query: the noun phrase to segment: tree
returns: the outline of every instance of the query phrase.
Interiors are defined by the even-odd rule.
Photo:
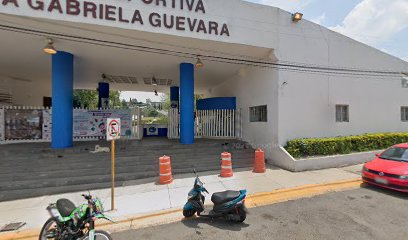
[[[120,99],[120,91],[110,91],[109,102],[109,108],[122,108],[123,106],[122,101]]]
[[[98,107],[98,91],[94,90],[74,90],[74,94],[73,99],[74,107],[77,108],[97,109]],[[120,91],[110,91],[109,107],[112,108],[127,108],[127,104],[120,100]]]
[[[74,90],[73,99],[73,103],[75,108],[83,108],[94,109],[98,107],[98,92],[95,90]]]

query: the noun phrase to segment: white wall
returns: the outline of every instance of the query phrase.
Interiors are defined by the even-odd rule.
[[[12,94],[13,100],[13,105],[28,106],[43,106],[43,97],[51,97],[52,93],[52,89],[51,82],[44,84],[40,84],[34,83],[29,80],[22,81],[0,76],[0,89],[6,90]]]
[[[116,1],[94,0],[92,2],[98,5],[113,5],[115,8],[113,16],[116,20],[113,20],[99,19],[99,14],[95,20],[90,13],[86,18],[84,14],[82,5],[80,15],[70,15],[66,14],[66,6],[62,3],[63,13],[57,11],[49,12],[47,10],[50,1],[43,1],[47,3],[45,10],[35,10],[30,7],[26,1],[19,1],[19,7],[15,7],[14,4],[10,3],[0,8],[0,13],[12,14],[21,16],[41,18],[81,23],[86,23],[148,32],[169,34],[171,35],[226,42],[229,43],[238,43],[263,47],[270,47],[276,43],[277,37],[277,21],[278,9],[248,2],[240,0],[230,0],[226,1],[214,0],[202,0],[205,8],[205,14],[201,11],[188,11],[186,3],[182,11],[178,5],[180,1],[176,1],[177,7],[173,9],[171,1],[167,1],[167,6],[152,4],[144,4],[141,0],[131,1]],[[230,31],[230,37],[206,34],[202,32],[190,31],[186,20],[185,27],[187,31],[177,30],[175,27],[171,29],[164,27],[154,27],[149,22],[149,14],[155,13],[186,17],[205,21],[208,26],[208,21],[214,21],[220,24],[226,23]],[[144,22],[143,25],[137,22],[132,24],[119,21],[119,8],[121,8],[123,18],[127,20],[131,20],[135,10],[139,10]],[[194,9],[199,1],[194,1]]]
[[[243,69],[240,73],[233,77],[232,77],[216,87],[209,89],[209,95],[212,97],[237,97],[237,108],[241,108],[241,113],[243,132],[243,140],[249,142],[255,147],[262,147],[266,152],[267,158],[270,154],[269,150],[277,143],[278,137],[278,90],[277,86],[278,80],[278,74],[276,70],[262,68],[252,67]],[[267,105],[268,110],[268,122],[249,122],[249,108],[255,106],[259,106],[262,105]]]
[[[408,124],[400,121],[400,107],[408,105],[408,88],[401,88],[401,82],[402,76],[386,77],[350,76],[327,74],[318,74],[294,72],[280,70],[279,77],[280,84],[279,103],[279,143],[284,146],[287,141],[294,138],[339,136],[383,132],[408,131]],[[408,63],[351,39],[307,21],[299,22],[299,26],[303,29],[302,34],[296,36],[297,30],[286,34],[281,34],[279,46],[277,53],[278,57],[287,61],[300,62],[336,67],[368,69],[403,72],[408,70]],[[350,105],[350,123],[336,123],[335,114],[335,104],[343,104]],[[284,82],[288,83],[282,86]]]

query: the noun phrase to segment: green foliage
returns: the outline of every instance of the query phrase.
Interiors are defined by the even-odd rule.
[[[120,99],[120,91],[110,91],[109,96],[109,108],[123,108],[123,104],[121,100]]]
[[[165,125],[168,124],[168,118],[166,116],[162,116],[158,118],[152,117],[144,117],[142,120],[141,124],[161,124]]]
[[[76,89],[78,90],[74,90],[73,103],[75,108],[80,108],[97,109],[98,107],[98,91],[94,90],[86,90]],[[126,102],[121,101],[120,98],[120,91],[110,91],[110,100],[109,107],[112,108],[127,108],[127,106]]]
[[[354,152],[360,152],[383,149],[399,143],[408,142],[408,133],[380,133],[376,134],[368,134],[356,136],[352,136],[328,138],[319,138],[299,139],[289,140],[285,148],[292,156],[296,158],[312,156],[320,156],[342,154],[348,154]]]
[[[97,108],[98,104],[98,92],[95,90],[74,90],[73,98],[74,103],[73,103],[75,108],[86,108],[93,109]]]
[[[161,102],[163,102],[164,103],[163,110],[168,111],[169,111],[171,105],[170,96],[169,94],[163,94],[161,97]]]
[[[150,117],[155,118],[160,116],[161,115],[153,106],[149,105],[146,106],[146,107],[142,109],[142,115],[145,117]]]

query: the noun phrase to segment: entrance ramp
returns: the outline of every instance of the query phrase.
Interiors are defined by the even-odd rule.
[[[62,150],[49,149],[49,143],[28,143],[22,144],[0,145],[0,201],[5,201],[54,194],[110,188],[110,153],[89,153],[98,145],[105,147],[111,145],[104,141],[96,142],[76,142],[74,148]],[[171,157],[173,174],[192,173],[194,169],[198,172],[220,170],[221,163],[220,154],[225,151],[231,152],[234,168],[246,168],[252,166],[254,157],[254,149],[244,142],[237,140],[221,140],[197,139],[194,145],[181,145],[178,140],[170,140],[162,138],[147,138],[142,141],[117,141],[116,170],[116,186],[128,186],[135,180],[155,177],[159,177],[159,157],[166,155]]]

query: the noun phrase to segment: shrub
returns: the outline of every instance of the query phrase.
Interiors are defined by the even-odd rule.
[[[342,154],[346,154],[354,152],[361,152],[382,149],[384,149],[399,143],[408,142],[408,132],[406,133],[388,133],[368,134],[356,136],[337,137],[329,138],[317,138],[299,139],[289,140],[285,148],[294,158],[313,156],[319,156]]]

